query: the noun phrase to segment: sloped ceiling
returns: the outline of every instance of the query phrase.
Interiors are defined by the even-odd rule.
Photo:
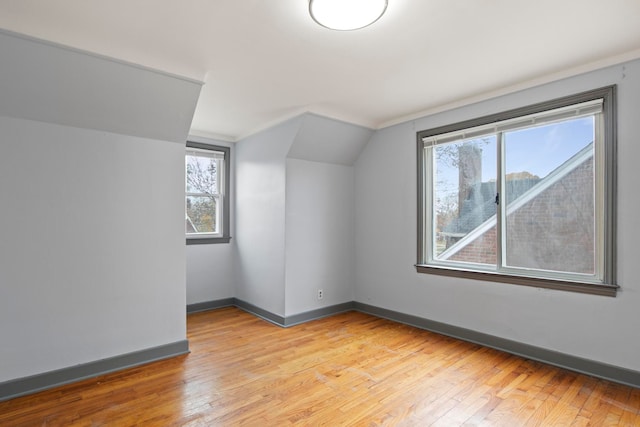
[[[367,128],[309,113],[304,113],[300,119],[300,125],[286,157],[317,162],[339,164],[347,166],[353,165],[356,160],[373,134],[373,130]]]
[[[34,40],[0,30],[0,116],[34,120],[71,126],[183,143],[187,137],[201,87],[201,82],[181,78],[98,56]]]
[[[387,12],[376,24],[355,32],[335,32],[316,25],[308,14],[308,0],[108,0],[0,0],[0,28],[18,32],[206,82],[190,129],[193,134],[235,140],[307,111],[374,129],[433,112],[584,71],[640,57],[640,0],[445,0],[390,0]]]

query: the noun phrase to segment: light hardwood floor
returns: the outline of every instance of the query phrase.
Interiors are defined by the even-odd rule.
[[[246,426],[376,426],[383,425],[422,426],[520,426],[524,425],[555,426],[617,425],[640,426],[640,390],[593,378],[357,312],[349,312],[285,329],[277,327],[234,307],[189,315],[188,322],[189,354],[0,403],[0,426],[129,426],[133,425]]]

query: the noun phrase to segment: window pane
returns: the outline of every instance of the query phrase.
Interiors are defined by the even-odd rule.
[[[186,155],[186,191],[189,193],[200,193],[213,195],[219,193],[218,188],[218,179],[217,175],[218,169],[218,160],[214,158],[190,155]]]
[[[594,117],[587,117],[518,131],[505,133],[505,153],[506,187],[503,191],[507,211],[505,229],[505,265],[515,267],[574,273],[595,274],[595,260],[594,148]]]
[[[217,206],[217,198],[209,196],[187,196],[186,201],[186,216],[186,233],[218,233]]]
[[[616,294],[616,159],[617,154],[615,100],[615,85],[417,132],[418,164],[418,220],[417,271],[423,273],[486,280],[611,296]]]
[[[496,213],[495,197],[496,193],[496,136],[481,138],[434,146],[433,150],[435,166],[434,181],[434,204],[433,208],[435,245],[433,253],[433,259],[496,265],[495,217]]]

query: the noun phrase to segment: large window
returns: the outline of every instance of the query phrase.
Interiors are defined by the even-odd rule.
[[[615,296],[615,232],[616,154],[614,102],[615,87],[608,87],[469,121],[418,132],[419,217],[418,272],[457,276]]]
[[[185,161],[186,207],[185,227],[187,240],[187,244],[212,243],[225,243],[229,241],[229,208],[227,199],[229,186],[229,148],[192,142],[187,142]]]

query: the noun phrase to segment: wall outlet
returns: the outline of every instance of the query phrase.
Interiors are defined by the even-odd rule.
[[[322,300],[324,295],[323,289],[318,289],[317,292],[317,298],[318,300]]]

